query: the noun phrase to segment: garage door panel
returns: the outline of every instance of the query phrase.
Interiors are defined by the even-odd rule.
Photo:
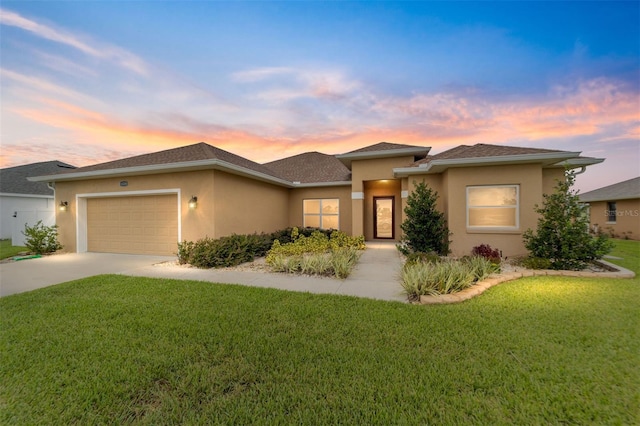
[[[178,228],[177,195],[153,195],[148,196],[97,198],[87,200],[87,222],[88,250],[96,252],[143,254],[172,255],[176,253],[178,238]]]

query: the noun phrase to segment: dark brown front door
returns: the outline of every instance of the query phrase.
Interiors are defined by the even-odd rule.
[[[393,239],[394,237],[395,220],[394,201],[395,201],[393,196],[387,196],[383,197],[374,197],[374,238],[379,239]]]

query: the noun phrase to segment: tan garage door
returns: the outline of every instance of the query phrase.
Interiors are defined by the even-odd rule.
[[[87,225],[88,251],[95,252],[164,255],[173,255],[177,252],[178,230],[177,195],[155,195],[151,196],[142,196],[95,198],[87,198]]]

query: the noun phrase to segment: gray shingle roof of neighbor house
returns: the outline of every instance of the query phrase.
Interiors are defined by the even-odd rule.
[[[640,198],[640,177],[636,177],[625,181],[614,184],[581,194],[578,194],[581,202],[610,201]]]
[[[28,177],[49,174],[53,174],[75,169],[75,166],[55,160],[53,161],[41,162],[0,169],[0,193],[7,194],[35,195],[44,196],[54,196],[54,191],[48,187],[46,182],[34,182],[27,180]]]
[[[278,175],[292,182],[311,183],[351,182],[351,172],[343,163],[334,156],[316,152],[308,152],[263,164]]]

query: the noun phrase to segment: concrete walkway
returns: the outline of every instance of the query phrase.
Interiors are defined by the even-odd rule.
[[[401,265],[401,259],[394,243],[367,242],[367,249],[363,253],[356,267],[349,277],[343,280],[325,277],[315,277],[250,270],[222,269],[201,269],[170,264],[151,265],[128,272],[127,275],[147,277],[181,279],[233,284],[324,294],[348,295],[382,300],[407,302],[407,297],[403,294],[399,281]]]
[[[243,285],[324,294],[348,295],[383,300],[406,302],[407,298],[403,295],[399,280],[401,261],[399,254],[393,243],[369,242],[352,274],[347,279],[341,280],[324,277],[313,277],[275,273],[246,269],[200,269],[175,265],[175,257],[126,255],[97,253],[61,254],[16,262],[0,264],[0,297],[100,274],[118,274],[144,277],[193,280]]]

